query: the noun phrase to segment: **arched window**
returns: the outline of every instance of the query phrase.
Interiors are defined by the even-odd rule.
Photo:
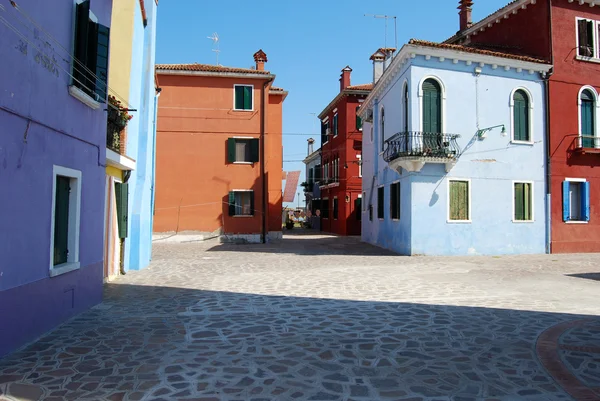
[[[384,150],[385,130],[385,112],[383,108],[381,110],[381,114],[380,133],[380,149],[382,153]]]
[[[409,130],[408,118],[409,116],[409,97],[408,84],[405,84],[404,89],[404,111],[403,109],[404,117],[404,132],[408,132]]]
[[[590,148],[595,147],[594,139],[595,133],[595,96],[589,89],[585,89],[581,94],[580,100],[581,128],[580,134],[582,137],[582,146],[585,148]]]
[[[423,132],[438,133],[442,133],[442,93],[440,85],[435,79],[428,79],[423,82],[422,88],[423,94],[423,121],[422,128]]]
[[[527,93],[523,90],[519,89],[513,93],[513,140],[516,141],[531,142],[530,121],[530,101]]]

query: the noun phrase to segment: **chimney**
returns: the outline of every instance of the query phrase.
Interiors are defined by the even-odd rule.
[[[467,29],[472,26],[472,7],[474,3],[473,0],[460,0],[458,10],[459,8],[460,31],[463,31]]]
[[[385,56],[384,65],[384,71],[388,68],[391,63],[392,59],[393,61],[393,56],[396,49],[394,48],[386,48],[382,49]]]
[[[264,71],[265,67],[264,64],[268,61],[267,56],[262,49],[261,49],[254,54],[254,59],[256,63],[256,70],[263,71]]]
[[[311,155],[313,152],[313,145],[315,141],[313,138],[309,138],[308,141],[308,155]]]
[[[382,75],[384,70],[384,63],[386,56],[384,49],[379,48],[370,58],[373,62],[373,81],[374,85],[379,79]]]
[[[348,66],[346,66],[342,71],[342,73],[340,79],[340,92],[341,92],[349,86],[350,86],[351,80],[351,75],[352,69]]]

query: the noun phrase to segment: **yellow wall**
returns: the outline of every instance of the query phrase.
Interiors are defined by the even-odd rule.
[[[113,2],[111,28],[110,53],[109,76],[108,84],[111,89],[118,93],[119,97],[127,102],[129,101],[130,81],[131,70],[135,7],[139,0],[119,0]]]
[[[123,178],[122,171],[119,169],[115,167],[111,166],[107,166],[106,169],[106,175],[114,177],[120,179],[118,180],[122,180]]]

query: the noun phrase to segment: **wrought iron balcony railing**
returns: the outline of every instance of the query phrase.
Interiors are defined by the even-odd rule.
[[[405,158],[416,159],[414,158],[431,159],[457,159],[461,152],[457,140],[461,135],[455,134],[447,134],[411,131],[398,133],[386,141],[386,147],[384,151],[383,157],[386,162],[390,162],[398,159]]]

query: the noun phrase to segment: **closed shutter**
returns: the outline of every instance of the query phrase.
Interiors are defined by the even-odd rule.
[[[593,137],[595,133],[594,124],[595,126],[594,111],[595,107],[594,102],[594,98],[589,90],[583,90],[581,97],[581,135],[583,136],[582,143],[583,148],[589,148],[594,147],[594,142]]]
[[[434,80],[428,79],[423,84],[423,131],[433,133],[441,133],[441,92],[439,84]]]
[[[408,85],[405,86],[404,101],[404,131],[407,132],[409,131],[409,123],[408,125],[409,117],[409,98]]]
[[[235,192],[231,191],[228,196],[228,212],[229,216],[234,216],[235,214]]]
[[[582,220],[588,222],[590,221],[590,182],[582,182],[581,185],[581,192],[582,214]]]
[[[530,141],[529,128],[529,110],[528,97],[523,91],[519,90],[514,93],[514,139],[518,141]]]
[[[243,87],[244,91],[244,102],[243,106],[244,110],[252,110],[253,88],[254,87],[249,86],[245,86]]]
[[[359,222],[362,218],[362,200],[361,198],[357,198],[354,203],[355,212],[356,216],[356,218]]]
[[[259,149],[260,143],[259,139],[251,139],[249,144],[250,148],[250,162],[254,163],[259,161]]]
[[[128,183],[115,183],[115,191],[117,206],[117,214],[118,226],[119,238],[127,238],[128,234]]]
[[[105,103],[107,96],[108,63],[109,51],[109,46],[110,30],[108,27],[98,24],[97,27],[97,40],[95,66],[96,81],[96,86],[95,91],[97,95],[97,100]]]
[[[338,115],[336,114],[333,118],[333,134],[335,137],[338,133]]]
[[[54,221],[54,257],[53,264],[54,266],[68,262],[68,233],[70,190],[70,178],[62,176],[57,176],[56,179]]]
[[[360,116],[357,113],[356,115],[356,130],[362,130],[362,120]],[[357,106],[356,108],[356,112],[358,113],[360,106]]]
[[[229,163],[234,163],[236,160],[236,140],[233,138],[228,138],[227,145],[227,152],[228,156],[227,159]]]
[[[470,219],[469,218],[468,191],[469,191],[468,182],[460,181],[452,181],[450,184],[450,220],[462,221]]]
[[[88,48],[87,44],[88,40],[90,1],[86,0],[76,6],[75,52],[75,59],[73,71],[74,85],[88,93],[89,91],[84,88],[89,86],[89,84],[86,80],[85,68],[87,65],[88,55]]]
[[[235,109],[239,110],[243,110],[244,108],[244,87],[242,86],[236,86],[234,91],[235,101]]]
[[[524,184],[520,183],[516,183],[514,189],[514,202],[515,214],[514,219],[518,221],[525,220],[524,213]]]
[[[524,218],[527,222],[532,220],[532,184],[524,184]]]
[[[327,142],[327,134],[326,136],[327,125],[324,123],[322,123],[321,126],[321,145],[322,145]]]
[[[566,222],[570,221],[570,184],[567,180],[562,183],[563,191],[563,221]]]

